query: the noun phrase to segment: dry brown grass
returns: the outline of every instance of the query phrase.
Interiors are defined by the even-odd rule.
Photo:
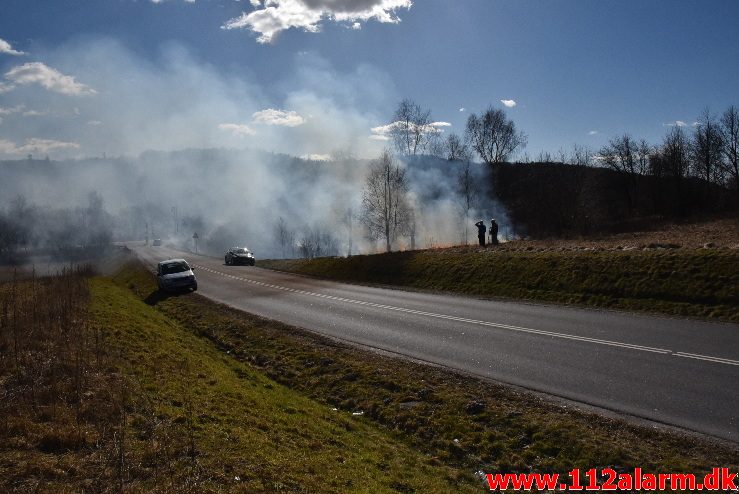
[[[718,248],[739,249],[739,217],[730,217],[708,221],[691,222],[666,224],[659,228],[651,230],[569,239],[515,240],[501,244],[497,249],[510,250],[572,250],[595,249],[618,250],[636,250],[668,248],[681,248],[685,249],[706,248]]]
[[[79,267],[50,277],[15,280],[0,286],[0,426],[0,489],[7,492],[56,491],[48,486],[59,483],[71,486],[73,479],[86,479],[76,489],[101,491],[116,485],[118,452],[126,382],[110,365],[110,357],[103,332],[89,324],[87,316],[89,268]]]

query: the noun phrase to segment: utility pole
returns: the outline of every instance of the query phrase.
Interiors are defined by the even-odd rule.
[[[148,245],[149,243],[149,225],[147,221],[145,224],[145,245]]]
[[[194,241],[195,253],[198,254],[198,241],[199,237],[197,232],[195,232],[192,238],[193,238]]]

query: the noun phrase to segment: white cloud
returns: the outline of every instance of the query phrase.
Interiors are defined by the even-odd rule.
[[[512,108],[516,106],[517,106],[517,102],[514,100],[510,99],[506,100],[507,99],[500,99],[501,102],[505,107]]]
[[[251,5],[256,8],[261,6],[261,0],[250,0]]]
[[[278,110],[270,108],[256,112],[252,115],[254,122],[269,125],[274,125],[292,127],[298,126],[305,123],[305,119],[296,112],[292,111]]]
[[[102,122],[99,120],[91,120],[86,123],[89,126],[98,126],[102,125]]]
[[[370,138],[377,140],[388,140],[391,132],[402,125],[400,121],[385,125],[374,127],[370,129],[372,135]]]
[[[33,117],[44,116],[48,115],[48,112],[43,111],[45,112],[34,110],[30,110],[23,112],[23,116],[26,117]]]
[[[26,140],[23,145],[17,146],[14,142],[0,138],[0,154],[21,155],[31,153],[48,153],[57,150],[64,150],[79,149],[79,144],[72,142],[67,142],[48,139],[32,138]]]
[[[301,159],[315,161],[330,161],[332,158],[330,154],[309,154],[301,156]]]
[[[247,125],[243,124],[227,123],[223,123],[218,125],[218,129],[229,132],[236,136],[243,137],[254,135],[257,133]]]
[[[596,130],[592,130],[588,132],[588,136],[589,135],[591,136],[596,135],[600,133]]]
[[[300,28],[307,32],[320,32],[322,20],[351,23],[353,29],[361,28],[361,22],[373,20],[383,23],[397,23],[401,21],[396,15],[396,11],[401,8],[410,9],[412,5],[412,0],[265,0],[261,2],[252,0],[251,4],[257,9],[249,13],[245,13],[226,22],[221,28],[226,29],[236,29],[247,28],[258,34],[257,41],[261,43],[271,43],[281,31],[293,28]]]
[[[39,62],[33,62],[14,67],[5,74],[5,78],[16,84],[25,85],[38,84],[48,90],[68,95],[83,95],[96,94],[95,90],[83,84],[78,82],[71,76],[65,75],[58,71]]]
[[[6,93],[11,91],[15,89],[15,85],[0,82],[0,94]]]
[[[361,30],[362,26],[360,22],[354,22],[350,27],[351,29],[356,30]]]
[[[370,128],[371,134],[369,138],[373,140],[384,141],[389,140],[390,136],[395,129],[402,130],[406,125],[406,123],[401,121],[398,121],[385,125]],[[444,127],[452,127],[451,123],[439,121],[441,122],[433,122],[425,126],[423,130],[424,133],[434,134],[438,134],[442,133]],[[413,129],[415,125],[411,123],[410,125]]]
[[[7,107],[0,107],[0,116],[5,116],[14,114],[22,112],[25,108],[25,106],[23,105],[19,105],[11,108]]]
[[[662,125],[669,127],[683,127],[687,126],[687,123],[683,121],[679,120],[675,120],[677,121],[667,123]]]
[[[465,112],[466,110],[466,108],[462,107],[460,107],[458,111],[461,112]]]
[[[12,47],[8,42],[2,39],[0,39],[0,53],[8,54],[9,55],[18,56],[25,55],[25,52],[15,50]]]

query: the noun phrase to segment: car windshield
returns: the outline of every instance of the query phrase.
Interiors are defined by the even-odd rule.
[[[163,264],[161,269],[162,275],[166,275],[188,271],[190,268],[186,263],[182,262],[174,262],[172,263]]]
[[[240,254],[246,254],[249,252],[248,249],[242,248],[237,248],[236,250],[235,248],[235,253]]]

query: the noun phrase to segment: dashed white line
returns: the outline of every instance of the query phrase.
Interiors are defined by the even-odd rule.
[[[739,366],[739,361],[724,358],[681,352],[675,352],[669,349],[659,348],[601,339],[510,325],[423,311],[335,296],[277,285],[232,275],[198,265],[196,268],[223,276],[255,285],[303,295],[387,310],[465,323],[546,336],[634,350],[674,356],[699,360],[728,365]]]

